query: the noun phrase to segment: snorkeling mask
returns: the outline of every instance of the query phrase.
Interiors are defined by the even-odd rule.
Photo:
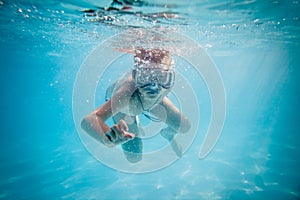
[[[175,73],[174,70],[170,69],[171,70],[163,70],[160,68],[137,68],[132,71],[132,75],[135,82],[136,86],[141,88],[146,87],[155,83],[159,85],[165,89],[167,89],[171,88],[174,84],[175,77]]]

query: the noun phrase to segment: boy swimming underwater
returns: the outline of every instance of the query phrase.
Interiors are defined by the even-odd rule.
[[[181,113],[169,99],[167,95],[172,89],[175,79],[175,73],[172,64],[172,60],[169,51],[158,49],[136,49],[132,52],[134,55],[134,68],[131,73],[124,79],[119,79],[113,87],[113,91],[106,102],[84,118],[81,123],[81,127],[91,136],[105,145],[109,147],[113,147],[120,144],[128,161],[134,163],[142,160],[142,151],[143,145],[141,137],[142,130],[139,125],[138,115],[143,114],[150,119],[154,121],[160,120],[168,126],[160,131],[160,134],[170,142],[175,153],[180,157],[182,154],[181,148],[174,137],[177,133],[186,133],[190,128],[190,123],[188,118]],[[111,128],[104,122],[112,117],[115,124]]]

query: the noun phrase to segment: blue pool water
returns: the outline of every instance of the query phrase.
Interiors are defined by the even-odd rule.
[[[0,199],[154,199],[242,199],[300,199],[300,176],[298,170],[300,166],[299,113],[300,93],[299,89],[300,43],[300,2],[293,0],[261,1],[191,1],[187,3],[180,1],[157,1],[141,4],[135,3],[130,11],[99,11],[101,7],[109,7],[110,1],[99,2],[95,0],[77,1],[36,1],[12,1],[0,0],[0,52],[1,71],[0,75],[1,91],[0,106],[1,110],[0,155]],[[73,87],[81,65],[97,46],[112,36],[134,28],[141,27],[150,29],[154,27],[167,27],[191,38],[205,49],[216,65],[221,75],[226,93],[226,118],[221,136],[211,153],[203,159],[199,159],[198,154],[209,122],[210,108],[209,93],[197,90],[201,115],[200,125],[193,143],[183,156],[171,165],[156,171],[138,174],[121,172],[106,166],[90,154],[81,142],[73,117],[72,103]],[[167,12],[177,18],[157,17],[159,13]],[[194,84],[195,88],[206,88],[200,80]],[[192,78],[191,74],[185,75]]]

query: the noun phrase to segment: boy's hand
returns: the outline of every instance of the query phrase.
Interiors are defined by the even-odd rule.
[[[106,136],[110,141],[116,145],[125,143],[130,140],[134,139],[135,135],[132,133],[128,132],[128,127],[125,121],[124,120],[120,120],[119,123],[112,126],[110,131],[106,132]]]

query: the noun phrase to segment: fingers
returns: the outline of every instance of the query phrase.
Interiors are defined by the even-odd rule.
[[[136,136],[132,133],[128,132],[128,127],[125,121],[124,120],[120,120],[118,125],[119,125],[120,130],[121,128],[122,135],[124,138],[129,139],[130,139],[130,140],[134,138]]]
[[[135,135],[134,134],[127,131],[128,129],[127,125],[126,125],[125,121],[122,120],[118,123],[120,124],[115,124],[115,125],[111,127],[111,131],[108,131],[106,134],[106,135],[109,140],[115,144],[122,144],[130,140],[134,139]]]
[[[119,122],[119,126],[122,131],[128,131],[128,127],[125,121],[124,120],[120,120]]]
[[[135,138],[135,135],[132,133],[125,131],[123,133],[123,137],[126,138],[128,138],[130,140]]]

